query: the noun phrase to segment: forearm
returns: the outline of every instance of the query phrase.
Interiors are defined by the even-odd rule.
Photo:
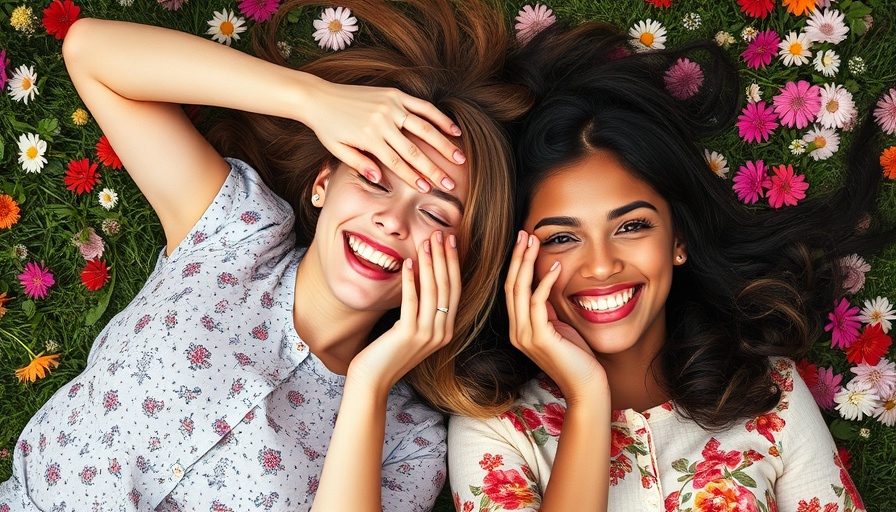
[[[307,101],[307,94],[320,80],[314,76],[271,63],[206,39],[181,32],[147,25],[84,18],[75,23],[65,39],[63,51],[72,80],[87,101],[90,97],[81,90],[100,85],[124,98],[139,101],[207,105],[224,107],[284,117],[295,117]]]
[[[387,394],[375,391],[363,385],[357,385],[349,379],[346,383],[343,399],[326,457],[317,493],[311,511],[327,512],[335,510],[368,511],[381,512],[382,453],[384,440]],[[351,492],[346,492],[346,482],[351,482]]]
[[[592,400],[588,403],[569,405],[564,419],[562,431],[548,486],[545,491],[540,512],[577,510],[606,511],[609,484],[610,434],[610,400]]]

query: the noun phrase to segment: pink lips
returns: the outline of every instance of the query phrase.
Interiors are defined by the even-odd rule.
[[[608,323],[620,320],[628,316],[633,310],[640,297],[643,286],[639,285],[634,285],[629,283],[617,285],[612,287],[592,290],[585,290],[577,293],[568,299],[576,311],[586,320],[593,323]],[[614,310],[605,312],[588,310],[580,306],[576,301],[576,297],[589,297],[589,298],[614,295],[618,292],[635,287],[634,295],[626,304],[619,308]]]
[[[349,235],[353,236],[357,238],[373,248],[402,262],[404,258],[391,248],[382,245],[368,238],[353,232],[344,232],[344,250],[347,261],[352,268],[361,275],[370,279],[381,281],[389,280],[401,274],[398,272],[389,272],[379,266],[361,259],[354,253],[349,243]]]

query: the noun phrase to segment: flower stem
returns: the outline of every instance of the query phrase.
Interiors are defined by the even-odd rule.
[[[28,352],[32,359],[34,359],[37,357],[35,353],[17,337],[4,329],[0,329],[0,334],[10,337],[20,345]]]

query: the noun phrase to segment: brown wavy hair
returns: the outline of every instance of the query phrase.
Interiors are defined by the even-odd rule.
[[[455,369],[455,358],[484,325],[497,293],[496,273],[505,257],[512,230],[512,160],[510,144],[503,125],[523,115],[532,101],[527,87],[510,84],[502,78],[505,57],[513,40],[499,6],[484,0],[405,0],[397,3],[378,0],[348,0],[341,2],[362,22],[360,34],[354,44],[344,51],[326,54],[297,68],[333,82],[358,85],[392,87],[431,102],[455,121],[464,133],[457,144],[467,156],[470,173],[470,190],[458,237],[463,291],[452,341],[412,370],[405,379],[431,404],[442,411],[469,414],[479,411],[481,398]],[[333,158],[308,127],[291,120],[255,114],[235,113],[212,128],[208,137],[222,154],[236,156],[253,165],[272,189],[291,203],[297,215],[296,232],[299,246],[308,246],[313,237],[319,212],[310,202],[312,184],[319,170]],[[254,34],[254,52],[262,58],[286,66],[287,62],[277,49],[277,27],[292,9],[327,5],[309,0],[293,0],[283,3],[271,24]]]

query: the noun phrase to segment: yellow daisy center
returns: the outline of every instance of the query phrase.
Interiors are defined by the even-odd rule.
[[[234,31],[234,27],[232,22],[226,20],[221,23],[220,28],[221,33],[226,36],[231,36]]]
[[[818,135],[820,136],[816,136],[814,140],[814,145],[815,143],[816,147],[820,149],[825,147],[826,145],[826,139],[822,136]]]
[[[831,113],[836,113],[839,109],[839,104],[837,100],[832,100],[828,102],[826,106],[826,110]]]
[[[872,323],[880,322],[882,320],[883,316],[883,315],[882,311],[881,311],[876,310],[871,313],[870,318],[871,316]]]
[[[328,24],[328,30],[333,33],[339,32],[343,29],[343,25],[342,24],[339,20],[335,19]]]
[[[823,66],[826,68],[832,66],[834,61],[833,57],[829,55],[826,54],[822,59]]]
[[[32,87],[32,83],[29,77],[23,77],[21,86],[24,92],[28,90]]]
[[[803,51],[803,49],[802,45],[798,42],[793,42],[790,46],[789,50],[792,55],[797,56],[801,55]]]
[[[643,32],[640,36],[639,40],[643,45],[648,47],[652,45],[655,39],[654,35],[649,32]]]
[[[884,404],[884,408],[888,411],[893,410],[896,406],[896,399],[892,399],[894,400],[889,400]]]
[[[32,146],[28,148],[26,152],[26,156],[31,160],[35,159],[38,155],[38,151],[36,147]]]

